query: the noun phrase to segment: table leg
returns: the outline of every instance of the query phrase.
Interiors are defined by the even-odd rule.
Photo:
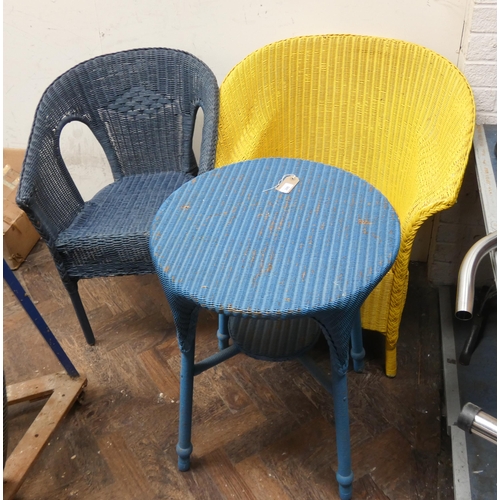
[[[352,487],[353,477],[351,459],[348,399],[347,380],[346,376],[349,358],[349,338],[356,324],[356,315],[359,320],[359,310],[353,309],[342,314],[320,314],[315,317],[321,327],[329,346],[332,377],[332,388],[337,446],[338,468],[336,476],[339,486],[339,492],[341,500],[350,500],[352,496]]]
[[[334,370],[332,370],[332,383],[335,421],[337,447],[338,465],[336,476],[339,486],[339,492],[341,500],[349,500],[352,496],[352,488],[353,476],[351,464],[350,436],[348,406],[347,391],[347,381],[346,374],[340,375]]]
[[[219,350],[223,350],[229,346],[229,342],[228,323],[229,318],[223,314],[219,314],[218,319],[218,332],[217,330],[218,346]]]
[[[193,397],[194,375],[194,363],[195,341],[193,340],[188,351],[181,351],[180,397],[179,420],[179,439],[176,448],[178,456],[178,469],[181,471],[187,471],[190,467],[190,458],[193,448],[191,441],[192,417]]]
[[[178,470],[187,471],[190,467],[190,457],[193,448],[191,441],[194,378],[195,374],[195,340],[199,306],[184,297],[171,293],[171,287],[162,281],[162,285],[170,305],[175,323],[178,341],[181,353],[180,394],[179,417],[179,439],[176,448],[178,456]]]
[[[358,372],[362,372],[364,368],[364,363],[365,351],[363,345],[362,332],[360,311],[358,311],[355,317],[353,326],[351,332],[351,355],[353,362],[354,371]]]

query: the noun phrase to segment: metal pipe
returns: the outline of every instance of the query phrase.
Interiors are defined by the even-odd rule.
[[[455,314],[458,319],[465,320],[471,319],[472,315],[474,299],[474,293],[475,279],[478,266],[484,256],[497,246],[497,230],[482,238],[473,245],[466,254],[461,264],[458,276]]]
[[[468,402],[463,408],[457,420],[457,426],[467,432],[475,434],[497,445],[497,419],[486,413],[480,408],[472,403]]]
[[[71,361],[61,345],[51,330],[13,272],[9,267],[4,258],[3,265],[3,277],[27,313],[30,318],[70,377],[76,378],[81,376]]]
[[[497,419],[486,413],[481,411],[476,416],[471,428],[471,432],[482,437],[487,440],[497,445]]]

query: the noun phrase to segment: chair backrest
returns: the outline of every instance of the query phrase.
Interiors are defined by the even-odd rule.
[[[219,127],[216,167],[252,158],[277,156],[296,157],[330,164],[357,174],[378,188],[394,206],[404,225],[416,217],[425,217],[454,203],[458,194],[471,145],[475,115],[474,101],[467,81],[454,65],[443,57],[421,46],[397,40],[355,35],[320,35],[293,38],[273,43],[255,51],[234,67],[221,84]]]
[[[218,85],[214,75],[207,65],[189,53],[168,48],[147,48],[130,50],[97,57],[77,65],[63,74],[50,85],[43,95],[37,109],[26,155],[17,199],[20,206],[28,212],[37,204],[40,218],[43,206],[48,217],[52,214],[71,220],[83,202],[64,164],[59,147],[60,135],[65,125],[73,121],[80,121],[87,125],[100,143],[108,160],[115,180],[129,175],[158,172],[168,170],[195,174],[214,167],[218,111]],[[196,116],[199,106],[204,110],[204,132],[211,131],[203,141],[199,169],[192,148],[192,140]],[[45,193],[58,192],[58,200]],[[62,221],[53,221],[60,228],[66,224]]]

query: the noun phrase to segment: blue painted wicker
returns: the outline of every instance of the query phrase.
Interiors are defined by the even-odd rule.
[[[187,470],[190,466],[194,376],[207,366],[213,366],[240,351],[257,358],[276,361],[302,355],[316,342],[319,332],[324,335],[330,348],[331,368],[331,391],[333,395],[337,443],[339,495],[342,500],[351,499],[353,477],[351,466],[346,374],[349,357],[350,333],[355,369],[361,368],[363,355],[359,310],[365,299],[394,263],[400,245],[400,228],[397,215],[385,197],[375,188],[357,176],[334,167],[312,161],[284,158],[263,158],[238,163],[210,172],[183,185],[163,203],[154,220],[151,232],[150,247],[157,272],[173,312],[181,354],[179,437],[177,448],[179,470]],[[200,306],[221,314],[219,342],[224,351],[199,363],[194,362],[196,323]],[[272,188],[287,174],[295,174],[300,181],[287,195]],[[227,348],[227,334],[228,331],[235,344]]]
[[[218,107],[218,85],[214,75],[207,65],[192,55],[179,50],[162,48],[130,50],[97,57],[77,65],[55,80],[44,93],[37,108],[20,181],[17,203],[26,213],[50,249],[61,278],[69,293],[88,342],[93,345],[94,337],[78,293],[77,280],[84,278],[150,273],[154,272],[148,246],[149,231],[153,217],[163,201],[176,189],[190,179],[213,168],[217,135]],[[84,202],[65,165],[59,149],[60,134],[65,125],[73,121],[80,121],[88,126],[100,143],[110,164],[114,182],[103,189],[88,202]],[[192,143],[196,115],[201,106],[204,116],[200,161],[198,166],[193,152]]]

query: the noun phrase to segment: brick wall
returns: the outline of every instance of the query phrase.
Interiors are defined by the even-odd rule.
[[[497,109],[497,65],[496,61],[497,55],[497,0],[469,0],[469,5],[464,27],[464,31],[458,65],[467,78],[473,90],[477,109],[477,124],[495,124]]]

